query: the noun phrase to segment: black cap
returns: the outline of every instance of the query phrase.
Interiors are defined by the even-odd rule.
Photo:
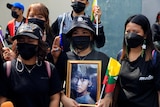
[[[70,29],[67,33],[67,35],[66,33],[67,37],[70,37],[72,34],[75,28],[80,28],[78,27],[86,29],[90,31],[95,35],[93,36],[97,35],[95,33],[95,29],[92,22],[91,21],[89,17],[83,16],[77,16],[76,18],[75,16],[72,22],[72,25]]]
[[[42,35],[43,36],[41,28],[37,25],[32,23],[25,23],[21,25],[18,29],[16,35],[11,39],[14,40],[18,38],[23,35],[23,36],[27,36],[32,38],[35,39],[42,39]]]

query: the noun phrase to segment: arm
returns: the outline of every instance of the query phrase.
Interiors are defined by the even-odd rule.
[[[55,22],[51,25],[51,30],[52,28],[53,35],[59,35],[59,27],[58,23],[59,19],[57,18]]]
[[[59,107],[60,101],[60,93],[57,93],[53,95],[50,97],[50,103],[49,107]]]
[[[95,18],[97,14],[98,16],[98,34],[96,38],[96,44],[97,48],[100,48],[104,46],[105,42],[105,35],[103,29],[103,27],[101,23],[101,17],[102,13],[100,7],[99,6],[95,6],[94,11],[94,16]],[[93,24],[95,27],[96,29],[96,22],[93,23]]]
[[[98,26],[98,35],[96,37],[96,44],[97,48],[100,48],[104,46],[105,44],[105,35],[103,29],[103,27],[100,23]]]

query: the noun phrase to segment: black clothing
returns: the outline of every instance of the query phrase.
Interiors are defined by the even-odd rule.
[[[160,41],[160,25],[158,23],[154,23],[152,26],[153,39],[155,41]]]
[[[131,62],[127,59],[122,60],[121,63],[121,68],[119,76],[117,81],[120,85],[119,93],[117,102],[118,106],[119,107],[158,107],[158,96],[157,91],[159,91],[160,89],[160,74],[159,70],[160,68],[158,63],[160,63],[158,60],[159,58],[157,56],[157,61],[155,65],[153,65],[152,61],[145,61],[145,59],[140,56],[135,60],[136,61]]]
[[[67,60],[98,60],[102,61],[102,70],[101,75],[101,79],[102,81],[105,74],[109,60],[109,57],[103,53],[101,52],[95,51],[97,50],[92,50],[90,53],[82,58],[81,58],[75,54],[76,53],[70,51],[69,53],[68,51],[66,56],[60,55],[60,56],[56,64],[56,68],[58,69],[58,72],[61,78],[62,82],[65,80],[66,80],[67,70],[66,72],[67,68]]]
[[[22,20],[19,25],[19,26],[16,27],[16,23],[15,19],[10,20],[7,25],[6,29],[5,38],[6,41],[9,45],[12,44],[9,39],[10,38],[16,35],[18,29],[24,22],[25,24],[26,19],[24,16]]]
[[[10,99],[13,103],[15,107],[49,107],[50,100],[50,96],[51,96],[62,90],[61,87],[60,81],[56,70],[53,64],[50,63],[51,71],[51,76],[49,77],[45,63],[43,61],[41,66],[35,65],[35,67],[33,66],[27,66],[27,68],[24,66],[24,68],[21,72],[20,70],[23,68],[21,63],[19,62],[17,65],[17,60],[13,60],[11,66],[11,70],[10,75],[8,78],[6,74],[6,69],[2,72],[1,73],[0,77],[1,81],[0,86],[1,86],[0,91],[0,96],[4,96]],[[30,68],[34,67],[30,73],[29,74],[28,70],[26,69],[30,67]],[[6,62],[4,65],[4,68],[6,68]],[[17,69],[17,68],[19,68],[19,72]]]
[[[69,30],[72,24],[73,19],[72,14],[72,12],[68,12],[66,13],[65,14],[65,18],[63,24],[62,34],[63,48],[64,52],[68,52],[70,50],[69,47],[70,46],[69,42],[66,37],[66,34]],[[98,26],[98,35],[95,39],[97,48],[100,48],[104,46],[105,42],[105,37],[103,29],[103,27],[100,23]],[[52,30],[54,35],[58,36],[59,35],[61,20],[62,22],[63,15],[60,15],[57,19],[52,25]],[[89,17],[89,16],[85,14],[85,16]],[[95,23],[94,26],[96,27]]]

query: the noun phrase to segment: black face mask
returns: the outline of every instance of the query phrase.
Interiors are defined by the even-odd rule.
[[[19,16],[17,13],[18,12],[12,11],[11,10],[11,14],[13,18],[17,19]]]
[[[138,46],[143,44],[144,40],[144,38],[142,36],[138,35],[135,33],[129,33],[125,35],[125,39],[126,45],[130,48],[136,48]]]
[[[80,12],[84,11],[85,7],[85,4],[77,1],[71,3],[73,4],[71,5],[73,9],[76,13],[80,13]]]
[[[27,60],[31,58],[35,55],[36,55],[36,54],[38,50],[38,45],[36,45],[25,43],[17,43],[17,48],[18,52],[21,56],[23,59]]]
[[[37,25],[44,31],[45,27],[45,25],[44,27],[45,22],[46,21],[35,18],[31,18],[27,20],[29,21],[27,22],[33,23]]]
[[[72,37],[72,47],[75,49],[83,50],[89,47],[90,43],[91,43],[90,40],[90,36],[76,36]]]

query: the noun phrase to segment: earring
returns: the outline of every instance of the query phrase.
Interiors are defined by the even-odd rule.
[[[17,60],[16,63],[16,68],[18,72],[22,72],[24,70],[24,66],[22,62]],[[18,68],[18,63],[20,63],[21,67],[21,69]]]
[[[142,47],[142,51],[141,56],[143,57],[145,53],[146,45],[146,40],[144,40]]]
[[[146,48],[146,40],[144,40],[142,47],[143,50],[147,49]]]
[[[40,61],[36,60],[36,64],[37,66],[41,66],[42,65],[42,61]],[[38,59],[38,58],[37,57],[37,59]]]

